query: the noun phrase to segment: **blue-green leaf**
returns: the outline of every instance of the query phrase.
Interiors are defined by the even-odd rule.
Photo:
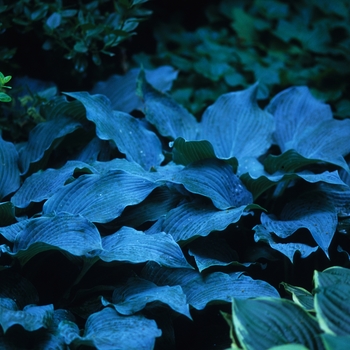
[[[102,260],[107,262],[114,261],[119,261],[132,263],[134,264],[149,261],[156,261],[159,265],[177,268],[193,268],[186,260],[180,248],[171,235],[162,232],[151,234],[147,234],[129,227],[122,227],[120,230],[111,235],[102,238],[103,251],[97,253]]]
[[[156,127],[158,131],[162,136],[171,138],[173,140],[179,137],[182,137],[187,140],[192,140],[196,139],[199,126],[194,116],[189,113],[185,108],[180,105],[171,97],[160,92],[155,89],[147,82],[144,71],[141,70],[138,80],[138,93],[144,102],[144,112],[147,120]]]
[[[0,133],[0,187],[0,199],[15,191],[19,188],[20,184],[20,172],[18,166],[18,154],[15,147],[12,143],[4,141]]]
[[[342,350],[347,348],[349,344],[350,340],[350,335],[344,336],[331,335],[331,334],[326,333],[321,335],[324,345],[326,350]]]
[[[25,208],[32,202],[40,202],[50,197],[61,188],[63,188],[66,181],[73,178],[73,174],[76,169],[84,169],[85,171],[90,173],[94,171],[90,165],[79,161],[68,161],[61,169],[48,169],[44,171],[35,173],[26,179],[21,187],[11,199],[11,203],[18,208]]]
[[[240,342],[245,349],[269,349],[274,346],[286,344],[300,344],[304,345],[311,350],[317,350],[322,349],[322,344],[321,339],[316,336],[322,332],[316,320],[302,308],[291,301],[285,299],[271,298],[261,298],[244,300],[235,298],[232,307],[232,317],[235,333]]]
[[[253,196],[245,187],[238,177],[234,173],[232,167],[223,161],[215,159],[204,159],[190,164],[180,171],[172,175],[170,181],[178,184],[182,184],[189,192],[201,195],[210,198],[215,206],[216,207],[223,210],[253,203]]]
[[[314,298],[312,294],[308,291],[303,288],[291,285],[287,283],[283,282],[280,284],[283,285],[284,289],[290,293],[292,294],[292,300],[297,304],[302,307],[307,311],[314,311]]]
[[[350,335],[350,310],[348,302],[350,298],[350,282],[348,269],[338,267],[334,267],[321,272],[315,271],[314,277],[315,287],[315,306],[316,314],[322,329],[327,333],[340,336],[346,336]]]
[[[189,203],[185,203],[169,211],[169,212],[164,218],[160,218],[149,230],[149,232],[157,232],[161,231],[170,234],[176,242],[183,241],[188,242],[199,236],[206,236],[213,231],[223,231],[229,225],[238,221],[242,217],[240,216],[248,215],[247,206],[244,205],[239,207],[225,210],[218,210],[213,205],[204,203],[197,201]]]
[[[137,78],[140,72],[139,68],[128,70],[124,76],[114,75],[104,82],[98,82],[91,91],[92,94],[102,94],[108,97],[111,102],[112,109],[129,113],[133,111],[133,110],[142,109],[142,102],[136,94]],[[145,73],[147,81],[158,90],[162,92],[170,90],[173,82],[176,79],[178,72],[169,66],[162,66],[152,70],[145,70]]]
[[[25,306],[23,310],[18,310],[15,304],[11,306],[4,298],[0,298],[0,323],[4,333],[13,325],[21,325],[25,330],[30,331],[34,331],[39,329],[43,327],[45,328],[49,327],[53,317],[53,305],[47,305],[41,306],[29,305]]]
[[[100,311],[90,315],[86,322],[83,336],[76,335],[73,341],[74,345],[87,345],[92,346],[100,350],[116,349],[116,344],[119,349],[141,350],[153,350],[156,338],[161,336],[162,332],[158,329],[155,321],[148,319],[141,315],[133,316],[121,316],[113,309],[108,307]]]
[[[31,130],[26,146],[19,151],[19,160],[20,168],[23,174],[27,173],[31,164],[38,162],[44,158],[44,157],[53,147],[57,146],[63,137],[81,127],[81,124],[69,118],[63,117],[50,120],[39,124]]]
[[[102,244],[100,235],[96,227],[90,221],[79,215],[74,215],[64,213],[53,216],[44,216],[37,218],[24,220],[10,226],[2,228],[0,232],[6,238],[10,236],[14,237],[14,244],[12,253],[8,248],[6,252],[21,259],[23,264],[40,252],[52,249],[61,249],[77,256],[82,256],[93,250],[102,249]]]
[[[272,116],[267,112],[260,109],[256,100],[256,96],[258,85],[256,84],[248,89],[238,92],[234,92],[222,95],[218,99],[213,105],[207,108],[202,118],[200,135],[198,139],[203,139],[208,141],[213,145],[215,153],[219,158],[228,158],[235,157],[239,160],[245,157],[257,157],[265,153],[272,143],[272,135],[274,128],[274,121]]]
[[[159,303],[166,304],[175,311],[186,316],[191,319],[191,316],[189,310],[189,306],[186,301],[186,296],[183,292],[181,286],[159,286],[149,281],[135,277],[133,277],[124,284],[116,288],[113,293],[112,303],[107,302],[106,300],[102,299],[103,306],[112,305],[121,315],[131,315],[145,308],[147,304],[153,303],[153,306],[159,306]],[[152,307],[152,304],[147,306]]]
[[[279,297],[279,295],[275,288],[274,288],[266,282],[260,280],[256,280],[244,275],[240,272],[232,273],[228,274],[220,272],[216,272],[204,275],[194,270],[186,269],[170,269],[154,264],[147,264],[142,273],[142,277],[162,286],[169,285],[171,286],[180,285],[187,297],[187,302],[195,308],[199,310],[204,309],[207,304],[211,302],[231,302],[233,298],[248,298],[262,296]]]
[[[311,254],[317,251],[319,247],[312,247],[302,243],[282,243],[276,240],[274,236],[269,232],[264,225],[257,225],[253,228],[255,231],[254,238],[256,242],[260,242],[258,241],[269,243],[270,247],[278,251],[286,256],[293,264],[294,257],[297,252],[301,253],[300,254],[301,258],[306,258]]]
[[[141,202],[159,185],[146,179],[146,178],[130,174],[120,170],[115,170],[100,175],[96,174],[83,175],[71,183],[58,190],[55,194],[48,199],[43,208],[43,213],[62,212],[67,212],[73,214],[80,214],[89,220],[94,222],[105,223],[113,220],[119,216],[126,206],[134,205]]]
[[[281,213],[279,220],[268,216],[264,213],[261,214],[261,221],[262,225],[268,232],[272,232],[281,238],[287,238],[300,228],[304,228],[308,229],[318,245],[325,253],[328,258],[328,249],[333,238],[337,224],[337,214],[335,209],[331,202],[324,196],[318,192],[316,192],[301,197],[287,204]]]
[[[348,169],[343,157],[350,152],[350,146],[348,142],[348,136],[350,132],[350,120],[337,120],[333,119],[330,107],[314,98],[306,87],[292,87],[281,92],[272,99],[266,110],[274,115],[276,122],[275,140],[280,147],[283,153],[288,150],[293,150],[303,157],[312,160],[325,161],[342,167]]]
[[[73,93],[65,93],[70,96],[80,101],[86,109],[86,118],[96,124],[96,133],[99,138],[103,140],[113,140],[120,151],[125,154],[128,160],[136,162],[148,170],[153,166],[159,165],[163,161],[164,157],[162,153],[161,143],[155,133],[147,129],[144,124],[140,120],[133,117],[126,113],[112,110],[111,104],[107,97],[103,95],[90,95],[86,92],[77,92]]]

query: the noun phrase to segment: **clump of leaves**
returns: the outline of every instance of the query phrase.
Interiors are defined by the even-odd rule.
[[[265,101],[285,88],[296,85],[308,85],[315,96],[323,100],[331,102],[337,116],[342,117],[349,116],[350,99],[348,82],[350,73],[349,54],[349,1],[339,0],[329,3],[325,1],[308,1],[300,0],[289,3],[277,0],[268,0],[234,1],[224,0],[217,5],[210,5],[206,11],[208,24],[189,32],[175,20],[173,24],[159,24],[155,31],[158,47],[155,56],[140,54],[135,56],[136,61],[150,67],[162,64],[170,64],[184,72],[173,89],[174,97],[194,113],[201,112],[208,103],[212,103],[216,98],[230,89],[238,89],[245,88],[258,80],[260,84],[258,98]]]
[[[0,7],[1,36],[4,41],[7,34],[11,36],[16,31],[27,33],[31,32],[42,45],[43,50],[53,50],[62,57],[72,61],[75,70],[80,73],[85,72],[89,63],[93,62],[97,66],[101,65],[102,60],[101,55],[115,56],[116,52],[115,48],[124,40],[135,34],[135,30],[140,22],[149,16],[151,12],[141,6],[149,0],[119,0],[111,2],[106,0],[88,1],[79,2],[79,6],[59,0],[53,2],[39,1],[19,1],[15,2],[7,1]],[[0,47],[0,62],[15,59],[16,43],[11,42],[11,47]]]
[[[314,98],[307,87],[293,87],[280,92],[262,110],[257,103],[259,85],[255,84],[244,90],[224,94],[207,108],[199,121],[167,94],[177,74],[173,68],[164,66],[153,71],[133,70],[123,77],[117,75],[97,84],[91,92],[72,92],[53,97],[38,109],[45,119],[32,129],[26,142],[18,145],[0,138],[0,154],[4,166],[0,168],[0,252],[0,323],[2,330],[0,341],[3,347],[20,347],[23,339],[34,348],[76,348],[89,346],[104,350],[117,347],[133,349],[175,348],[188,325],[198,328],[188,346],[202,348],[209,343],[201,328],[204,318],[210,324],[208,313],[211,307],[223,310],[233,304],[234,337],[243,348],[261,349],[252,334],[267,331],[256,326],[256,319],[268,317],[268,326],[281,332],[288,318],[302,320],[296,324],[290,323],[282,338],[279,333],[266,346],[287,344],[293,341],[314,350],[334,338],[333,334],[349,337],[349,329],[339,326],[339,320],[347,321],[350,316],[345,301],[348,286],[338,285],[326,272],[315,274],[315,292],[311,295],[311,280],[315,269],[349,264],[349,166],[345,158],[349,153],[350,120],[334,120],[330,107]],[[288,301],[279,286],[283,281],[288,291],[301,286],[309,302],[313,298],[318,321],[304,309]],[[330,320],[329,311],[338,305],[336,321]],[[229,332],[224,328],[223,347],[229,345]],[[256,315],[253,322],[247,321],[252,309]]]

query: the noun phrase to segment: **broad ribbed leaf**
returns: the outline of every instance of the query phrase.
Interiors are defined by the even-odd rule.
[[[190,241],[199,236],[206,236],[213,231],[223,231],[229,225],[232,223],[238,222],[241,216],[248,215],[248,207],[244,205],[237,208],[229,209],[222,211],[217,209],[212,205],[196,201],[189,203],[185,203],[169,211],[165,218],[162,218],[151,227],[148,232],[157,232],[161,231],[170,234],[176,242],[183,241]]]
[[[331,286],[335,284],[344,283],[348,285],[350,285],[350,269],[342,267],[337,266],[333,266],[333,267],[328,268],[321,273],[317,273],[317,280],[316,282],[318,287],[326,287]]]
[[[96,124],[96,133],[99,138],[103,140],[113,140],[120,151],[125,154],[128,160],[136,162],[148,170],[153,166],[158,165],[162,162],[164,158],[160,141],[154,132],[148,130],[142,122],[126,113],[112,110],[110,99],[103,95],[90,95],[86,92],[78,92],[74,93],[65,93],[83,103],[86,110],[86,118]]]
[[[7,142],[3,140],[0,132],[0,186],[0,200],[9,194],[15,191],[19,188],[20,184],[20,172],[18,166],[18,155],[17,151],[15,147],[11,142]]]
[[[144,103],[144,111],[146,118],[151,124],[155,126],[160,134],[173,140],[179,137],[182,137],[187,140],[192,140],[196,139],[199,125],[193,115],[189,113],[186,109],[177,103],[174,99],[167,95],[162,93],[154,88],[147,82],[144,71],[141,70],[138,80],[138,93]]]
[[[111,107],[115,110],[121,111],[129,113],[137,109],[142,109],[142,102],[136,94],[137,82],[137,78],[140,72],[139,68],[128,70],[124,76],[114,75],[104,82],[98,82],[91,91],[92,94],[102,94],[108,97],[111,102]],[[162,66],[153,70],[145,70],[145,75],[148,82],[158,90],[164,92],[170,90],[173,82],[176,79],[178,72],[169,66]]]
[[[255,280],[239,272],[228,274],[220,272],[216,272],[205,275],[193,270],[187,269],[171,269],[157,266],[154,264],[147,264],[142,273],[142,277],[162,286],[169,285],[171,286],[180,285],[187,297],[187,302],[195,308],[199,310],[204,309],[207,304],[211,302],[231,302],[233,298],[248,298],[262,296],[279,297],[279,295],[275,288],[274,288],[266,282],[259,280]]]
[[[113,234],[102,238],[103,250],[98,253],[100,259],[107,262],[114,261],[120,261],[132,263],[134,264],[149,261],[154,261],[161,265],[176,268],[183,267],[192,268],[186,260],[178,244],[173,240],[172,236],[162,232],[151,234],[147,234],[129,227],[123,227],[120,230]]]
[[[349,345],[350,341],[350,335],[346,336],[342,336],[332,335],[327,333],[321,335],[326,350],[342,350],[346,349]]]
[[[19,310],[13,305],[10,309],[8,303],[5,304],[3,298],[0,298],[0,323],[4,333],[13,325],[21,325],[25,330],[30,331],[34,331],[39,329],[43,327],[45,328],[49,327],[53,317],[53,311],[54,313],[53,305],[48,305],[40,306],[30,305],[26,306],[23,310]]]
[[[208,140],[213,145],[215,153],[219,158],[228,158],[235,157],[239,159],[246,157],[257,157],[265,153],[272,143],[272,133],[274,129],[274,121],[272,116],[267,112],[260,109],[256,100],[256,96],[258,85],[256,84],[251,87],[243,91],[225,94],[219,97],[215,103],[206,110],[202,118],[200,135],[198,139]]]
[[[257,225],[253,228],[255,231],[254,238],[256,242],[264,242],[269,243],[270,247],[278,251],[288,257],[292,264],[293,263],[294,257],[297,252],[300,253],[301,258],[306,258],[311,254],[317,251],[319,247],[312,247],[302,243],[281,243],[279,239],[278,242],[275,237],[266,229],[265,225]]]
[[[101,238],[97,229],[90,221],[79,215],[74,215],[64,213],[53,216],[45,216],[37,218],[24,220],[10,226],[1,229],[1,233],[6,237],[12,235],[15,237],[14,244],[12,252],[7,249],[7,253],[14,255],[20,258],[24,264],[32,257],[40,252],[52,249],[61,249],[77,256],[82,256],[93,250],[102,249]]]
[[[181,286],[159,286],[149,281],[135,277],[133,277],[124,284],[116,288],[113,293],[112,304],[103,299],[102,300],[103,306],[112,305],[121,315],[131,315],[145,308],[147,304],[153,303],[153,306],[159,306],[160,303],[165,304],[175,311],[191,319],[191,316],[189,310],[189,306],[186,301],[186,296],[183,292]],[[148,307],[152,307],[152,305],[148,305]]]
[[[76,169],[84,169],[84,171],[90,173],[94,171],[92,167],[85,163],[77,161],[68,161],[61,169],[48,169],[42,172],[35,173],[26,179],[21,187],[11,199],[12,204],[18,208],[25,208],[32,202],[40,202],[50,197],[61,188],[63,188],[66,181],[73,178],[73,174]]]
[[[63,137],[81,127],[81,124],[67,117],[60,117],[36,125],[31,131],[26,146],[19,151],[19,162],[21,171],[24,175],[28,171],[31,163],[35,163],[43,159],[52,148],[60,142]]]
[[[180,171],[174,174],[171,177],[170,181],[178,184],[182,184],[188,191],[210,198],[215,206],[219,209],[224,210],[230,208],[251,204],[253,200],[252,194],[248,191],[238,177],[234,173],[232,167],[223,161],[215,159],[204,159],[190,164]]]
[[[144,178],[121,171],[116,170],[101,175],[97,174],[83,175],[71,183],[61,189],[48,199],[43,208],[44,213],[59,212],[67,212],[73,214],[80,214],[93,222],[105,223],[113,220],[119,216],[126,206],[138,204],[146,198],[158,185]]]
[[[319,350],[323,348],[321,339],[317,336],[322,332],[318,325],[317,321],[302,308],[296,304],[286,299],[268,298],[261,298],[244,300],[235,298],[232,307],[232,319],[236,335],[242,345],[246,349],[262,350],[269,349],[274,346],[286,344],[301,344],[305,346],[310,350]]]
[[[316,295],[315,293],[315,306],[316,314],[322,329],[327,333],[340,336],[350,335],[350,309],[349,305],[350,295],[349,273],[348,269],[337,267],[332,268],[334,269],[328,269],[323,272],[315,271],[314,278]],[[345,277],[344,280],[340,279],[342,273]],[[334,270],[335,274],[332,273]]]
[[[90,315],[86,322],[83,336],[76,335],[76,337],[73,342],[76,345],[89,345],[101,350],[119,349],[142,350],[152,350],[154,347],[156,338],[161,336],[162,332],[158,329],[155,321],[146,318],[140,315],[138,316],[121,316],[113,309],[108,307],[100,311]]]
[[[287,204],[281,213],[279,220],[268,216],[264,213],[261,214],[261,223],[268,232],[272,232],[281,238],[287,238],[300,228],[305,228],[309,230],[317,244],[325,253],[328,258],[328,249],[335,232],[337,224],[337,214],[335,208],[329,200],[319,192],[315,192],[301,197]]]

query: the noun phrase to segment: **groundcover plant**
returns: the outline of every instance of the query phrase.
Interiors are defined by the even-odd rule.
[[[90,92],[67,92],[50,97],[37,111],[45,120],[32,129],[26,142],[15,144],[0,138],[0,239],[0,302],[1,348],[70,349],[94,348],[102,349],[211,348],[216,345],[222,348],[265,349],[285,345],[284,349],[340,349],[350,341],[350,274],[347,268],[350,250],[348,237],[350,192],[349,167],[345,157],[350,153],[350,119],[335,120],[328,105],[315,99],[307,88],[302,86],[289,88],[276,95],[263,110],[257,103],[258,83],[242,91],[225,93],[207,108],[199,121],[167,94],[178,73],[173,68],[165,66],[150,71],[138,69],[97,84]],[[212,310],[231,327],[224,327],[215,343],[204,343],[206,330],[212,327]],[[46,91],[34,91],[44,96]]]

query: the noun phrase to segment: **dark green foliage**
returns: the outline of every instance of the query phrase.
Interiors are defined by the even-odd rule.
[[[258,80],[260,84],[258,98],[265,100],[287,87],[297,85],[308,85],[314,95],[333,104],[337,116],[344,117],[348,116],[350,99],[348,82],[350,73],[349,68],[349,1],[339,0],[330,2],[300,0],[287,3],[276,0],[260,0],[238,1],[224,0],[217,3],[213,3],[205,8],[206,18],[205,25],[189,30],[180,24],[176,16],[170,25],[168,21],[159,23],[154,32],[157,40],[157,51],[155,55],[138,54],[134,58],[138,63],[142,62],[146,66],[156,66],[160,64],[170,64],[183,72],[173,91],[173,95],[193,113],[197,113],[223,93],[249,86]]]

